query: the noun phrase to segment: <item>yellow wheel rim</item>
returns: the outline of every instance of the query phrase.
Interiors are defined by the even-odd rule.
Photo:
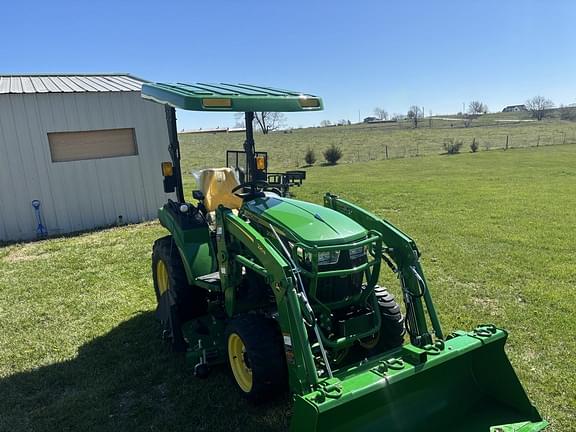
[[[246,362],[246,349],[244,344],[239,335],[235,333],[231,333],[228,339],[228,353],[230,365],[234,376],[237,383],[242,390],[247,393],[251,391],[253,383],[252,371],[250,367]]]
[[[165,262],[162,260],[158,260],[156,268],[156,276],[157,284],[160,295],[164,294],[168,290],[169,286],[168,271]]]

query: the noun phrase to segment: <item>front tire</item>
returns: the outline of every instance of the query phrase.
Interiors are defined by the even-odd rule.
[[[372,338],[362,341],[360,345],[364,348],[375,354],[397,348],[403,345],[406,330],[404,324],[404,318],[399,305],[396,301],[394,296],[389,292],[387,288],[376,286],[374,290],[377,299],[381,321],[380,331]]]
[[[272,319],[256,314],[245,314],[232,319],[226,330],[226,340],[228,359],[233,378],[242,395],[250,400],[258,402],[266,398],[283,393],[287,388],[287,368],[282,339],[278,324]]]

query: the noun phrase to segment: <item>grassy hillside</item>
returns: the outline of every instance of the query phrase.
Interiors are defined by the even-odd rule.
[[[576,337],[576,308],[574,242],[576,235],[576,146],[557,146],[541,148],[403,159],[311,168],[305,185],[297,191],[298,197],[318,202],[326,190],[343,195],[398,225],[416,239],[423,254],[423,262],[445,331],[470,328],[478,323],[493,322],[511,331],[507,351],[531,398],[557,432],[573,430],[576,419]],[[157,223],[149,223],[64,238],[0,248],[0,431],[68,430],[125,431],[138,430],[161,431],[187,430],[208,431],[280,431],[286,427],[290,406],[286,399],[258,409],[244,402],[233,390],[225,369],[216,369],[207,381],[195,380],[180,358],[173,356],[160,341],[160,332],[153,315],[155,301],[150,277],[150,253],[152,241],[166,233]],[[306,131],[312,143],[323,138],[325,130]],[[261,140],[289,155],[273,136]],[[390,276],[383,279],[394,285]]]
[[[271,168],[280,170],[304,165],[304,157],[307,147],[312,148],[315,152],[319,163],[323,162],[322,151],[332,144],[338,145],[343,151],[342,163],[386,159],[386,146],[388,150],[388,159],[438,154],[444,151],[442,146],[447,139],[463,140],[462,152],[468,152],[473,139],[479,144],[479,150],[505,148],[507,137],[509,147],[539,146],[567,143],[576,143],[576,122],[554,120],[536,121],[522,121],[526,115],[514,113],[500,113],[473,120],[470,127],[464,127],[462,119],[446,120],[432,119],[432,128],[427,118],[416,130],[406,122],[382,124],[361,124],[357,125],[299,129],[287,133],[281,132],[266,135],[256,134],[257,150],[269,152]],[[243,133],[218,133],[214,134],[180,134],[180,140],[186,159],[184,166],[187,171],[194,169],[224,165],[226,149],[241,151],[244,137]]]

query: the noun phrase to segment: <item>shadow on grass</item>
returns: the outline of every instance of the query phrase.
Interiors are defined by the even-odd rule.
[[[75,231],[64,233],[48,233],[48,235],[43,237],[38,237],[16,240],[0,240],[0,247],[11,246],[9,245],[20,244],[36,243],[48,240],[72,238],[81,236],[87,234],[92,234],[111,229],[125,227],[134,227],[143,224],[151,224],[151,220],[140,222],[131,222],[108,224],[95,227],[88,229]]]
[[[82,346],[77,357],[71,360],[16,374],[0,380],[0,430],[13,431],[74,431],[78,430],[117,431],[139,430],[158,431],[286,431],[290,407],[287,395],[277,402],[264,406],[254,406],[243,400],[235,390],[226,368],[216,368],[207,380],[196,379],[183,357],[174,355],[160,339],[159,327],[152,312],[145,312],[125,321],[108,333]]]

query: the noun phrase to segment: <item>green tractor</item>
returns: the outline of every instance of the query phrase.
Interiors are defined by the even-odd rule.
[[[268,154],[255,152],[252,126],[255,112],[314,111],[324,109],[321,98],[309,94],[252,85],[208,84],[154,84],[143,84],[142,96],[165,105],[169,122],[171,162],[162,163],[165,191],[177,195],[159,210],[159,219],[170,235],[157,240],[153,246],[152,269],[158,305],[157,314],[175,351],[185,351],[197,377],[206,377],[214,365],[228,364],[239,392],[254,402],[290,391],[294,401],[291,431],[506,431],[527,432],[543,430],[547,424],[531,404],[503,350],[508,333],[488,323],[468,331],[457,331],[447,334],[442,331],[419,259],[421,255],[414,241],[392,224],[337,196],[326,193],[323,206],[290,198],[290,188],[303,183],[305,172],[268,173]],[[184,196],[174,107],[189,110],[225,112],[245,112],[246,137],[242,151],[228,151],[226,168],[203,170],[190,204]],[[378,284],[382,268],[393,272],[399,281],[405,313],[389,291]]]

